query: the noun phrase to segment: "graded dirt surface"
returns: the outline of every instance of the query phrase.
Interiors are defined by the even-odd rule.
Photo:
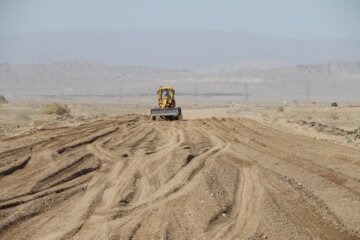
[[[360,149],[282,131],[247,118],[208,118],[179,121],[151,121],[145,115],[126,115],[119,117],[107,117],[72,126],[56,126],[33,130],[9,137],[0,139],[0,239],[302,239],[360,239]]]

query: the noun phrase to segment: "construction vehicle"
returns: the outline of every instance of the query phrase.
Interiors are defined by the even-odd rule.
[[[157,98],[158,106],[152,109],[151,110],[151,119],[154,120],[158,119],[177,120],[181,120],[182,116],[181,107],[176,107],[175,95],[175,91],[173,87],[167,86],[160,86],[158,90],[157,91]]]

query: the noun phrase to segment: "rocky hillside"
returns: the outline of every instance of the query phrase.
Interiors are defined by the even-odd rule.
[[[153,94],[157,86],[167,84],[174,85],[180,93],[235,93],[248,94],[259,98],[263,97],[300,98],[307,94],[311,94],[312,98],[337,97],[350,100],[359,98],[360,82],[360,62],[335,62],[313,65],[300,65],[262,70],[240,71],[229,73],[199,73],[181,70],[168,70],[144,67],[117,67],[85,62],[60,62],[48,64],[16,65],[6,64],[0,64],[0,88],[3,93],[8,94],[42,95],[46,94],[83,95],[93,94],[97,95],[110,94],[114,95],[135,94]]]

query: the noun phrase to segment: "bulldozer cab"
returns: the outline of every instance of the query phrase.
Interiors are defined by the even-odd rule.
[[[158,100],[158,106],[162,109],[166,108],[175,107],[175,98],[174,100],[175,91],[173,87],[165,87],[161,86],[158,90],[157,92]]]
[[[166,90],[163,90],[162,95],[163,98],[166,97],[170,98],[168,97],[170,97],[170,93],[168,89],[164,89]]]

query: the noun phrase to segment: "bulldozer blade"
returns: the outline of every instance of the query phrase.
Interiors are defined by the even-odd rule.
[[[181,117],[182,113],[181,112],[181,108],[179,107],[175,107],[177,108],[164,108],[166,109],[155,108],[151,109],[151,116],[154,117],[173,117],[177,118]]]

